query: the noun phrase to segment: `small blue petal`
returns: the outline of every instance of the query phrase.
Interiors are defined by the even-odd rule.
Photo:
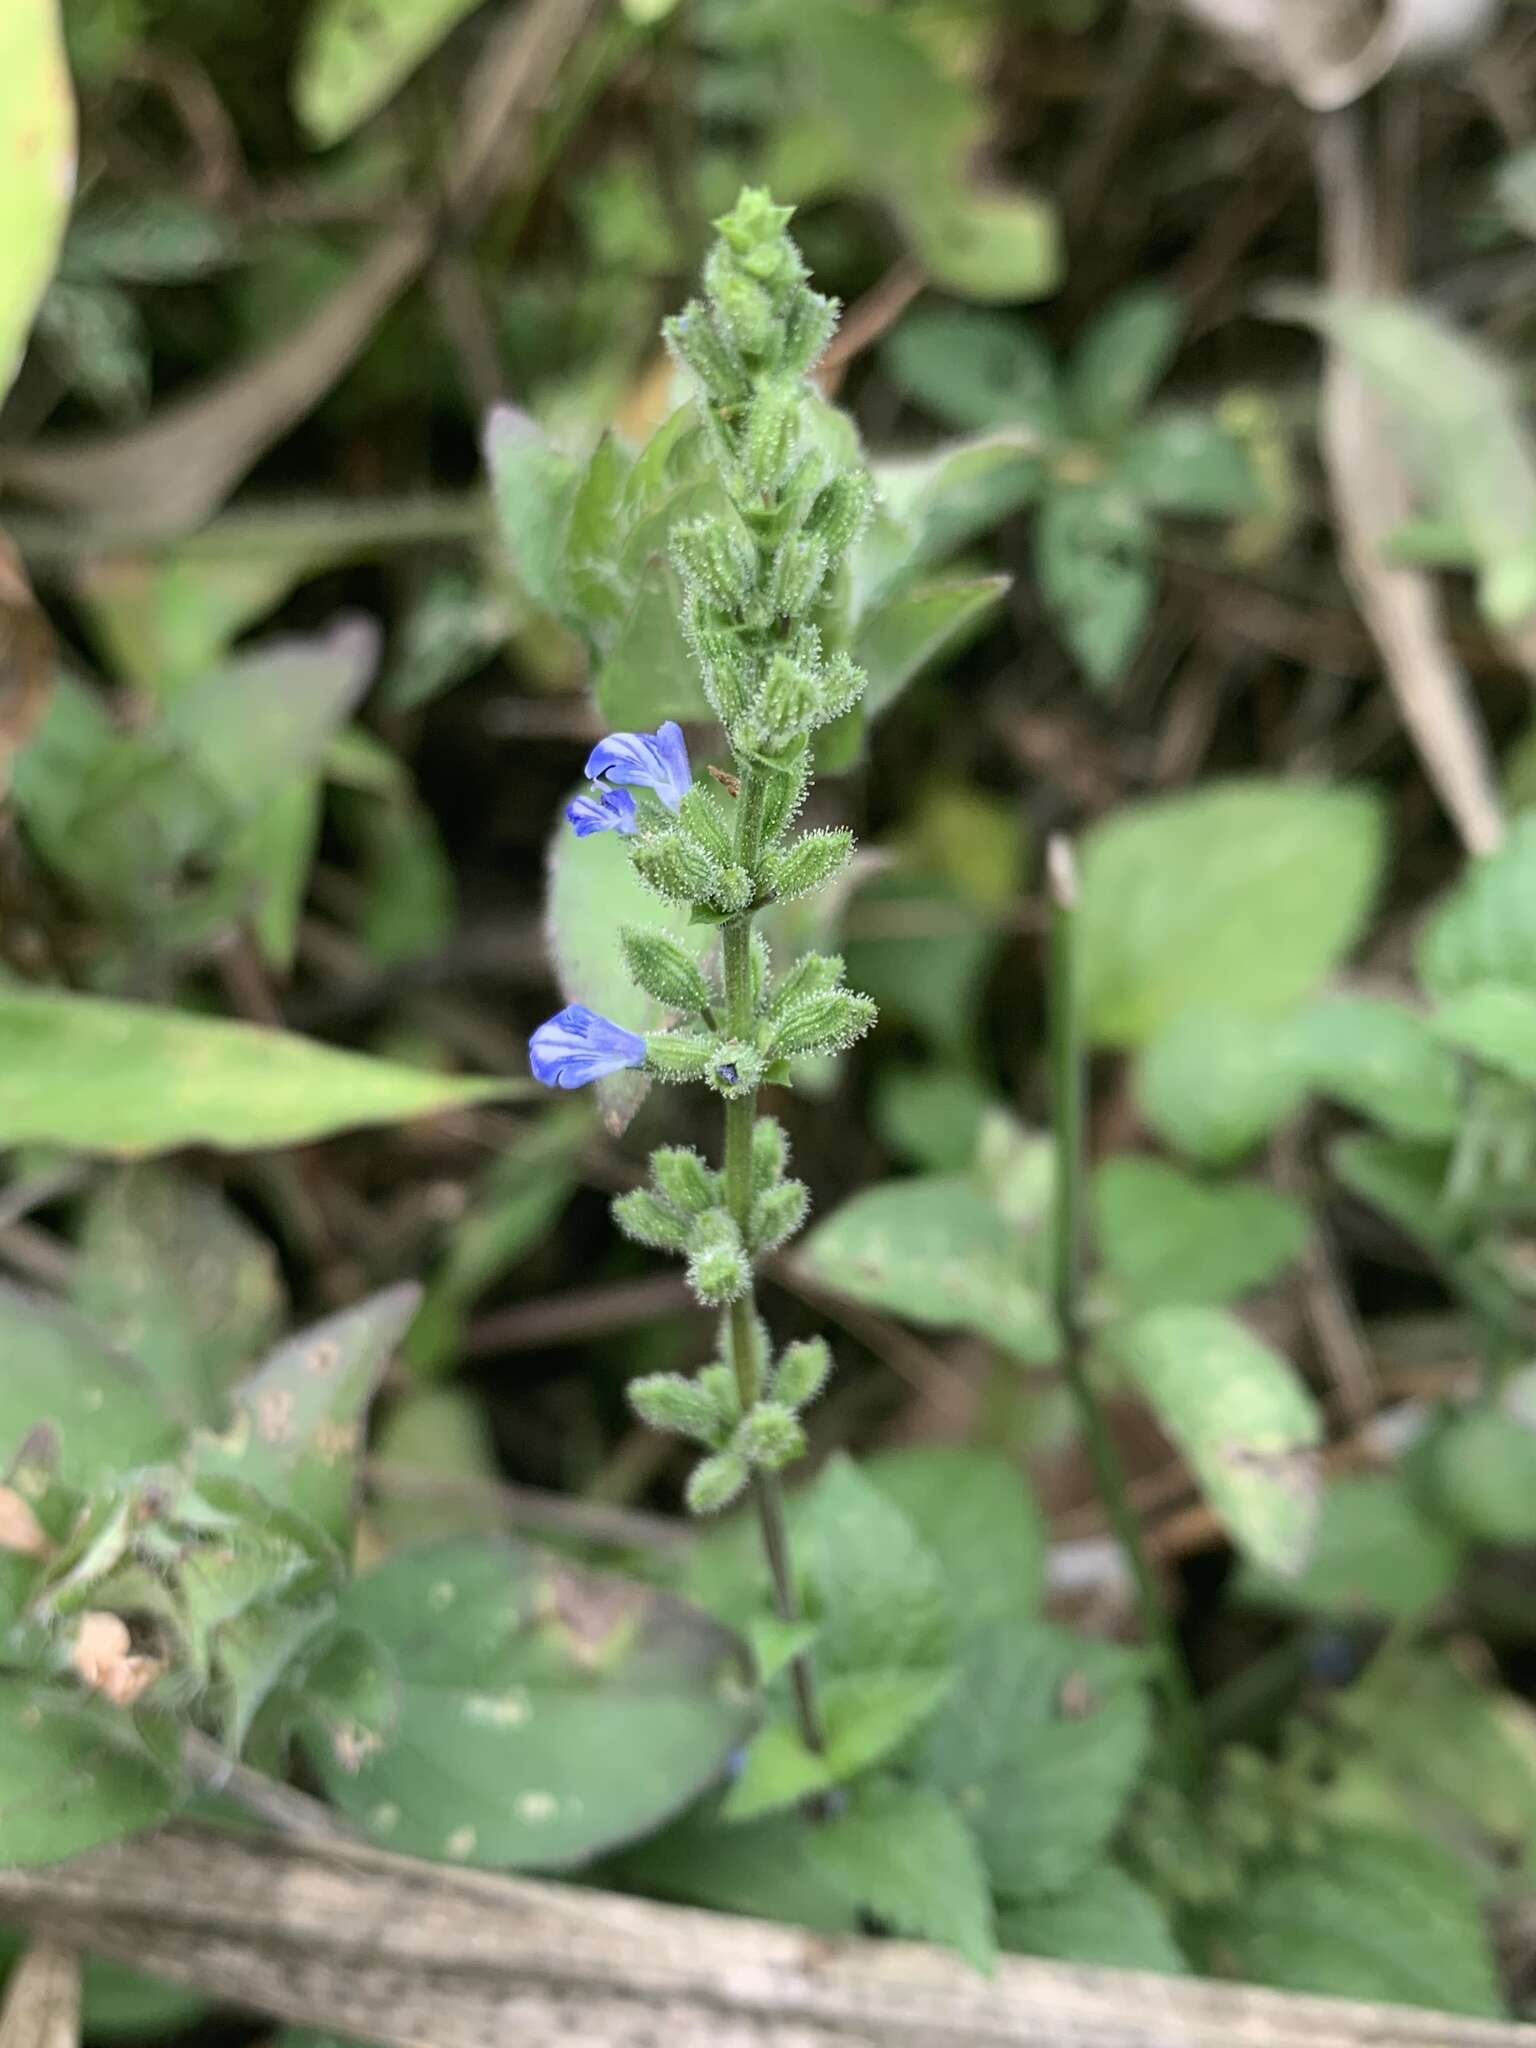
[[[582,1005],[571,1005],[539,1026],[529,1039],[530,1065],[534,1078],[545,1085],[570,1090],[624,1069],[643,1065],[646,1050],[645,1039]]]
[[[590,779],[610,784],[652,788],[668,810],[676,812],[691,785],[692,774],[682,730],[675,721],[664,722],[654,734],[625,733],[610,735],[593,750],[584,770]]]
[[[566,805],[565,814],[577,837],[582,838],[611,830],[627,835],[638,830],[638,815],[634,800],[625,789],[605,787],[580,795]]]

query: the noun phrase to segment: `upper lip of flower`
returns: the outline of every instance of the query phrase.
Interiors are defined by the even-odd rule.
[[[590,779],[605,786],[614,785],[651,788],[669,811],[676,812],[692,783],[692,773],[682,729],[675,721],[665,721],[652,733],[621,733],[610,735],[593,748],[584,771]]]
[[[612,829],[628,836],[639,828],[636,804],[626,788],[596,785],[572,799],[565,807],[565,816],[579,838]]]

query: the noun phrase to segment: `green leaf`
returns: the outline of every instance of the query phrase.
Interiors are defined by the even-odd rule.
[[[603,1871],[622,1888],[648,1896],[791,1924],[823,1934],[853,1934],[859,1930],[859,1914],[843,1889],[832,1882],[811,1855],[811,1835],[818,1825],[795,1813],[776,1813],[754,1822],[721,1823],[715,1815],[694,1811],[654,1838],[615,1858]]]
[[[1434,1439],[1430,1471],[1437,1500],[1444,1513],[1475,1541],[1512,1546],[1536,1544],[1536,1428],[1501,1407],[1481,1404],[1451,1418]]]
[[[887,709],[922,669],[970,639],[1006,594],[1010,579],[1001,575],[975,577],[959,575],[935,578],[912,586],[861,618],[852,649],[853,657],[868,675],[868,686],[861,704],[866,718],[874,719]]]
[[[973,1057],[984,980],[1001,942],[995,916],[947,882],[918,873],[877,874],[859,890],[846,926],[849,984],[871,995],[885,1019],[909,1021],[929,1042],[959,1064]]]
[[[1100,1253],[1132,1310],[1178,1303],[1222,1303],[1271,1282],[1303,1252],[1310,1231],[1305,1211],[1294,1201],[1257,1181],[1200,1182],[1162,1161],[1125,1155],[1106,1162],[1094,1176],[1093,1190]]]
[[[1211,1952],[1227,1976],[1284,1990],[1419,2006],[1493,2019],[1504,2016],[1488,1938],[1471,1885],[1452,1856],[1432,1844],[1397,1833],[1333,1832],[1321,1858],[1291,1859],[1249,1878],[1240,1902],[1222,1914],[1212,1930]]]
[[[1123,679],[1150,616],[1156,589],[1152,525],[1137,499],[1115,484],[1059,484],[1047,494],[1034,529],[1034,563],[1046,611],[1095,690],[1107,694]]]
[[[1485,1065],[1529,1087],[1536,1086],[1536,989],[1504,984],[1484,983],[1461,989],[1442,1003],[1434,1018],[1434,1029],[1445,1039]]]
[[[1213,1008],[1258,1013],[1282,1008],[1305,997],[1342,958],[1359,933],[1372,902],[1383,851],[1380,807],[1364,792],[1285,780],[1251,779],[1129,805],[1085,835],[1082,851],[1079,923],[1085,1020],[1096,1043],[1142,1044],[1186,1009]]]
[[[280,1031],[177,1011],[78,995],[8,989],[0,991],[0,1145],[53,1144],[81,1151],[133,1157],[200,1143],[231,1151],[290,1146],[359,1126],[400,1121],[529,1091],[529,1082],[473,1079],[429,1072],[336,1049]]]
[[[1513,819],[1504,840],[1495,851],[1469,861],[1457,885],[1445,897],[1427,925],[1417,951],[1417,971],[1427,991],[1444,1001],[1482,984],[1502,984],[1536,993],[1536,810],[1528,810]]]
[[[85,1492],[125,1471],[174,1457],[184,1438],[184,1420],[172,1410],[148,1369],[114,1348],[84,1319],[0,1282],[0,1346],[6,1363],[0,1378],[0,1471],[8,1470],[29,1433],[43,1423],[53,1426],[59,1437],[58,1477],[67,1485]]]
[[[311,1748],[312,1760],[333,1803],[394,1850],[493,1867],[566,1868],[657,1826],[718,1778],[753,1724],[743,1651],[738,1639],[694,1609],[653,1588],[581,1569],[505,1539],[455,1543],[402,1554],[357,1581],[342,1600],[342,1617],[384,1645],[399,1669],[399,1721],[390,1736],[348,1765],[328,1746]]]
[[[1173,362],[1183,324],[1183,311],[1176,297],[1157,285],[1145,285],[1123,292],[1093,321],[1078,344],[1069,370],[1069,402],[1074,417],[1088,437],[1102,441],[1123,432],[1137,417]]]
[[[1436,1035],[1436,1023],[1402,1004],[1370,996],[1340,995],[1320,997],[1297,1015],[1289,1033],[1288,1057],[1314,1090],[1405,1137],[1426,1140],[1453,1138],[1462,1123],[1464,1087],[1460,1063]]]
[[[1376,1614],[1403,1621],[1429,1612],[1451,1590],[1461,1562],[1460,1546],[1448,1532],[1425,1516],[1397,1472],[1340,1475],[1324,1488],[1312,1551],[1300,1572],[1290,1578],[1250,1563],[1243,1565],[1236,1583],[1236,1597],[1254,1604],[1351,1620]]]
[[[982,1120],[993,1100],[987,1087],[972,1075],[942,1068],[893,1063],[881,1067],[876,1079],[873,1106],[874,1125],[883,1143],[912,1164],[940,1173],[963,1171],[974,1161]]]
[[[854,1787],[842,1812],[811,1831],[807,1843],[811,1863],[862,1912],[869,1914],[897,1934],[953,1947],[979,1970],[990,1970],[995,1954],[992,1901],[975,1837],[951,1801],[930,1787],[878,1779]]]
[[[72,1287],[75,1304],[114,1344],[142,1362],[176,1413],[207,1423],[220,1419],[225,1391],[235,1373],[270,1344],[282,1319],[285,1296],[273,1247],[206,1185],[170,1168],[145,1166],[115,1172],[97,1185],[86,1207]]]
[[[1025,1621],[1033,1617],[1044,1589],[1045,1528],[1024,1474],[995,1452],[950,1445],[922,1445],[880,1452],[864,1460],[860,1470],[899,1508],[944,1573],[950,1607],[958,1632]]]
[[[660,1006],[633,984],[624,961],[620,935],[625,927],[667,934],[702,962],[715,937],[712,926],[691,924],[686,908],[664,903],[637,878],[620,835],[608,832],[578,839],[561,818],[549,843],[546,915],[557,974],[566,1000],[583,1003],[628,1029],[643,1033],[660,1027],[665,1016]],[[649,1087],[644,1075],[630,1070],[597,1082],[596,1093],[607,1125],[616,1132],[626,1127]]]
[[[982,430],[1007,422],[1035,430],[1043,445],[1057,436],[1060,428],[1060,405],[1051,353],[1033,328],[1016,318],[969,308],[919,306],[901,321],[881,351],[885,366],[896,387],[943,422],[964,430]]]
[[[1148,1033],[1136,1065],[1135,1086],[1138,1106],[1151,1131],[1187,1155],[1208,1165],[1225,1165],[1244,1155],[1297,1111],[1306,1096],[1306,1074],[1295,1054],[1292,1018],[1253,1017],[1241,1011],[1177,1009]]]
[[[1043,468],[1033,452],[1034,436],[1027,430],[1013,429],[941,445],[927,455],[875,461],[871,469],[878,493],[875,514],[851,556],[854,611],[859,616],[921,571],[947,559],[957,550],[1038,496]]]
[[[1051,200],[1021,189],[963,191],[937,187],[911,194],[898,206],[919,263],[938,286],[958,295],[992,303],[1011,304],[1044,298],[1058,285],[1063,265],[1057,213]]]
[[[75,184],[75,111],[56,0],[33,0],[33,4],[7,9],[0,28],[0,210],[0,398],[10,389],[35,311],[57,261]]]
[[[311,1522],[344,1548],[349,1540],[364,1422],[375,1392],[420,1301],[420,1288],[404,1283],[382,1291],[292,1337],[272,1351],[232,1392],[229,1424],[221,1435],[200,1434],[193,1445],[192,1470],[198,1479],[221,1475],[240,1481]]]
[[[311,0],[292,84],[293,110],[314,143],[325,148],[340,140],[393,97],[400,86],[471,9],[475,0]]]
[[[801,1254],[816,1276],[844,1295],[926,1327],[968,1330],[1000,1345],[1028,1363],[1044,1364],[1056,1354],[1056,1331],[1047,1301],[1021,1276],[1021,1253],[1011,1230],[985,1195],[970,1180],[955,1175],[886,1182],[858,1193],[815,1227],[804,1241]]]
[[[1175,1940],[1166,1913],[1153,1896],[1113,1864],[1092,1865],[1072,1886],[1053,1896],[1007,1907],[998,1917],[998,1945],[1005,1951],[1065,1962],[1182,1975],[1190,1968]]]
[[[565,570],[565,536],[581,470],[575,460],[554,447],[537,422],[511,406],[499,406],[491,412],[485,432],[485,453],[501,539],[525,592],[538,608],[562,619],[571,615],[572,598]]]
[[[1252,467],[1242,447],[1210,413],[1191,407],[1161,408],[1132,430],[1113,467],[1117,481],[1145,504],[1161,512],[1190,517],[1237,517],[1261,512],[1264,502]]]
[[[17,1676],[0,1674],[0,1864],[25,1867],[58,1861],[105,1842],[154,1828],[168,1818],[182,1801],[174,1742],[165,1728],[147,1740],[142,1720],[100,1699],[76,1695]]]
[[[1319,1478],[1316,1452],[1323,1420],[1291,1363],[1228,1315],[1215,1309],[1163,1307],[1111,1329],[1107,1341],[1164,1428],[1185,1455],[1206,1498],[1241,1553],[1276,1572],[1298,1572],[1307,1558],[1317,1518]]]
[[[949,1794],[977,1834],[994,1889],[1008,1902],[1053,1895],[1076,1882],[1103,1853],[1140,1775],[1150,1739],[1150,1712],[1135,1658],[1110,1644],[1076,1638],[1048,1624],[1035,1623],[975,1635],[959,1681],[942,1713],[925,1737],[914,1766],[923,1780]]]
[[[1437,1254],[1452,1251],[1463,1233],[1444,1193],[1449,1161],[1444,1149],[1366,1133],[1351,1133],[1337,1139],[1329,1149],[1329,1165],[1346,1189],[1384,1214],[1408,1236]]]
[[[391,1548],[461,1536],[494,1533],[504,1526],[505,1515],[497,1497],[500,1473],[489,1415],[481,1396],[454,1385],[415,1389],[390,1404],[373,1440],[370,1462],[370,1524],[381,1530]]]

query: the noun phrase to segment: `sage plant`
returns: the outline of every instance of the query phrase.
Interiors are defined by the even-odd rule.
[[[824,1385],[831,1359],[822,1339],[793,1343],[776,1355],[756,1308],[754,1265],[798,1232],[808,1210],[805,1184],[789,1175],[784,1128],[756,1110],[761,1086],[788,1083],[791,1060],[847,1049],[874,1023],[874,1004],[844,987],[842,960],[810,951],[777,974],[756,914],[827,885],[851,858],[847,830],[792,830],[812,776],[812,734],[856,705],[866,678],[844,651],[829,651],[823,634],[843,565],[867,517],[872,492],[865,471],[830,454],[826,410],[807,379],[835,327],[835,303],[810,289],[782,207],[748,189],[724,219],[704,269],[704,293],[665,326],[668,346],[687,376],[726,503],[723,516],[684,525],[671,534],[687,639],[732,760],[695,779],[679,726],[605,738],[585,765],[591,788],[566,809],[575,833],[621,833],[640,879],[658,895],[719,929],[718,971],[705,972],[688,949],[657,931],[626,930],[623,954],[634,982],[673,1015],[670,1027],[642,1036],[575,1004],[539,1027],[530,1041],[533,1074],[550,1085],[572,1088],[625,1067],[642,1067],[661,1081],[704,1084],[723,1100],[723,1147],[718,1165],[689,1148],[663,1147],[651,1155],[649,1184],[615,1200],[614,1219],[633,1240],[682,1257],[699,1301],[722,1310],[718,1358],[696,1376],[650,1375],[629,1390],[639,1416],[702,1447],[686,1492],[693,1512],[715,1512],[752,1490],[782,1618],[799,1617],[777,1474],[805,1449],[800,1413]],[[802,1658],[792,1672],[802,1735],[821,1747],[810,1669]]]

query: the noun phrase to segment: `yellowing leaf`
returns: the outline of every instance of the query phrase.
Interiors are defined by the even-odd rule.
[[[34,313],[55,265],[74,188],[75,168],[75,107],[64,56],[59,12],[54,0],[11,0],[0,12],[0,398],[12,383]]]

